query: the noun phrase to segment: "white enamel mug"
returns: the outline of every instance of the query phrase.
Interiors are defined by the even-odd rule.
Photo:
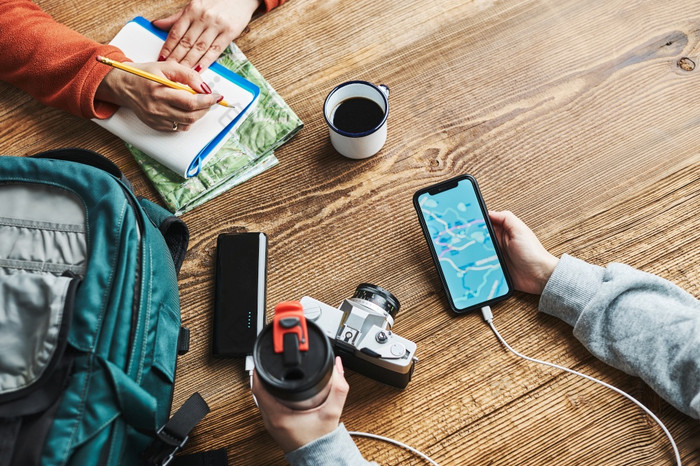
[[[383,84],[377,85],[364,81],[349,81],[339,85],[329,93],[324,103],[324,116],[329,128],[330,139],[333,146],[341,155],[354,159],[362,159],[370,157],[378,152],[386,142],[387,132],[387,119],[389,111],[389,88]],[[375,127],[360,133],[352,133],[344,131],[334,126],[334,114],[340,103],[354,97],[363,97],[373,101],[380,107],[384,114],[382,119]]]

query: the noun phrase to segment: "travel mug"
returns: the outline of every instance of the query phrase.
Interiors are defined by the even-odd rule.
[[[273,321],[262,330],[255,342],[253,355],[256,372],[263,388],[282,403],[293,409],[303,410],[313,408],[323,403],[329,394],[334,356],[330,342],[322,330],[314,323],[306,320],[301,302],[296,301],[281,302],[276,306]]]

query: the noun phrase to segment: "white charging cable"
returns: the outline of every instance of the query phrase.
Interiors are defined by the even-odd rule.
[[[353,436],[365,437],[379,440],[387,442],[398,446],[408,450],[413,453],[419,456],[431,464],[435,466],[440,466],[436,462],[429,457],[423,453],[414,448],[395,440],[390,438],[368,433],[360,432],[355,432],[353,431],[348,433]]]
[[[568,372],[577,375],[606,387],[627,398],[633,402],[646,412],[661,428],[666,435],[672,445],[676,460],[678,466],[681,466],[681,461],[678,449],[670,433],[662,421],[640,402],[630,395],[623,391],[613,386],[595,378],[571,369],[548,362],[528,357],[521,354],[514,350],[502,337],[493,324],[493,316],[489,306],[484,306],[481,310],[485,322],[489,325],[496,336],[505,347],[517,356],[529,361],[541,364]]]

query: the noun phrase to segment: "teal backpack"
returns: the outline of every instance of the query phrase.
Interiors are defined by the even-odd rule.
[[[171,419],[170,414],[177,355],[187,350],[189,333],[181,328],[177,273],[187,250],[188,232],[184,223],[156,204],[136,197],[125,177],[112,162],[93,152],[76,149],[62,149],[26,157],[0,156],[0,465],[167,464],[188,438],[189,431],[208,411],[207,404],[195,393]]]

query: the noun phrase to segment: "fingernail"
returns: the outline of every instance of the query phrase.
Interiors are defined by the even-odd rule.
[[[166,58],[162,55],[161,54],[158,58],[159,63],[160,62],[165,61]]]
[[[337,370],[339,374],[343,375],[344,373],[344,368],[342,363],[342,359],[340,357],[336,357],[336,370]]]
[[[201,65],[198,64],[194,69],[196,72],[200,72],[202,68]]]
[[[212,92],[211,88],[210,88],[206,82],[203,82],[201,86],[207,94],[211,94]]]
[[[224,97],[222,94],[217,100],[216,103],[218,103],[222,101]]]

